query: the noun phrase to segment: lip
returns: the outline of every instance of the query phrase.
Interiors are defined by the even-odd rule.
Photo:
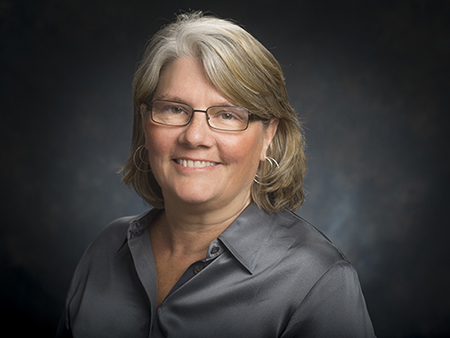
[[[184,168],[189,169],[204,169],[211,168],[215,167],[220,164],[220,163],[207,160],[195,159],[179,158],[173,159],[173,161],[178,165]]]

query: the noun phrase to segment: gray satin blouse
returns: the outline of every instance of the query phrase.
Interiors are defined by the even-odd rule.
[[[148,227],[159,211],[154,209],[136,217],[121,218],[111,223],[87,249],[76,270],[69,290],[65,308],[56,337],[108,338],[121,337],[233,338],[296,337],[332,338],[375,337],[355,269],[338,249],[320,232],[294,213],[288,212],[268,214],[251,204],[242,213],[210,246],[206,258],[193,264],[184,274],[160,306],[156,306],[157,280]]]

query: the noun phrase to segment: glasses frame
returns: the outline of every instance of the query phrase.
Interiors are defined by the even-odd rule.
[[[267,120],[259,116],[251,113],[245,108],[237,106],[211,106],[204,110],[198,110],[187,104],[182,102],[167,100],[155,100],[150,103],[147,103],[148,107],[147,109],[150,113],[152,121],[158,124],[177,127],[186,126],[191,122],[195,112],[200,112],[205,113],[208,126],[212,129],[215,130],[230,132],[244,131],[248,129],[250,121],[259,120]],[[207,112],[212,108],[221,108],[219,107],[232,108],[239,108],[245,110],[248,114],[248,118],[246,127],[242,129],[233,130],[217,128],[210,125],[210,117]],[[189,107],[193,111],[190,115],[189,119],[185,124],[181,124],[177,125],[164,123],[154,120],[153,115],[153,104],[156,102],[167,102],[179,104]]]

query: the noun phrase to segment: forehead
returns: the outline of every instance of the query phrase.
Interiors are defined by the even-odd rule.
[[[186,103],[191,105],[198,104],[221,105],[231,105],[231,103],[213,84],[206,74],[202,63],[199,59],[192,57],[185,57],[176,60],[167,65],[162,69],[153,100],[168,100]]]

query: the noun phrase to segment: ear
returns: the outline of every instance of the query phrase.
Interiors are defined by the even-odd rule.
[[[145,103],[141,103],[139,109],[140,107],[141,125],[145,140],[147,139],[146,129],[146,125],[148,116],[147,111],[148,105]]]
[[[267,150],[271,144],[272,140],[276,133],[279,122],[279,118],[271,118],[269,125],[265,131],[264,132],[264,142],[260,157],[260,161],[264,162],[266,157]]]
[[[142,119],[144,119],[145,113],[147,110],[148,106],[149,105],[145,103],[141,103],[140,106],[140,114]]]
[[[140,107],[140,111],[142,126],[144,129],[145,132],[145,126],[147,121],[148,115],[149,117],[148,110],[148,104],[144,103],[141,103],[139,109]]]

